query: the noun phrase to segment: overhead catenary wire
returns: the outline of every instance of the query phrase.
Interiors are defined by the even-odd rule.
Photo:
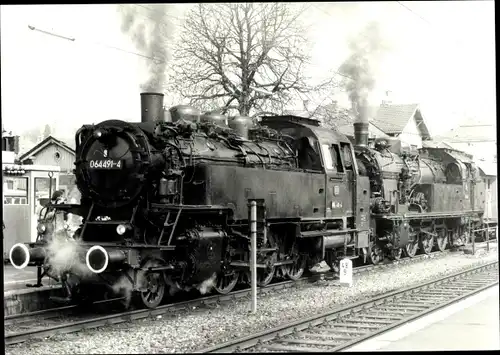
[[[112,49],[130,54],[148,59],[158,62],[162,62],[162,59],[156,58],[139,53],[128,50],[107,44],[101,42],[82,39],[78,40],[78,38],[74,37],[67,36],[59,34],[49,31],[41,29],[31,25],[27,25],[30,30],[37,31],[44,34],[52,36],[71,41],[71,42],[78,43],[87,42],[92,44],[101,46]]]

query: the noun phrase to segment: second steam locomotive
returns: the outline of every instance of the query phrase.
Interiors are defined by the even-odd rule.
[[[361,114],[355,124],[355,145],[343,134],[321,126],[317,120],[293,116],[266,116],[258,123],[246,117],[237,116],[230,119],[220,114],[203,114],[191,106],[175,106],[169,110],[170,120],[164,119],[163,94],[143,93],[141,97],[141,123],[114,120],[83,126],[76,134],[76,177],[81,196],[80,204],[59,204],[47,206],[57,213],[70,213],[83,217],[82,223],[71,238],[78,244],[77,258],[85,267],[68,266],[55,268],[58,253],[64,252],[50,247],[59,236],[41,227],[37,243],[17,244],[10,250],[10,260],[15,267],[38,266],[45,274],[62,281],[71,299],[86,297],[96,284],[116,291],[116,284],[125,282],[139,304],[152,308],[158,306],[170,288],[186,288],[199,287],[212,279],[215,292],[228,293],[249,273],[249,223],[248,204],[254,200],[257,205],[257,250],[258,284],[265,287],[277,274],[295,280],[301,277],[304,271],[324,260],[332,268],[343,258],[359,259],[365,262],[380,263],[386,256],[397,260],[403,253],[412,258],[419,250],[429,254],[434,246],[443,251],[448,245],[465,245],[481,225],[485,202],[485,186],[471,157],[461,152],[445,149],[423,149],[418,153],[405,149],[397,140],[379,139],[372,148],[368,143],[368,120]]]

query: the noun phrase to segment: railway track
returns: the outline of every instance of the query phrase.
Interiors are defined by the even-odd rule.
[[[440,280],[429,282],[379,296],[302,320],[287,324],[242,338],[197,351],[199,353],[228,352],[331,352],[343,350],[368,339],[461,300],[481,291],[498,284],[498,261],[444,277]]]
[[[251,289],[247,288],[224,295],[213,295],[164,305],[152,310],[144,309],[108,314],[93,312],[84,313],[75,305],[67,306],[5,317],[4,322],[5,326],[5,345],[18,343],[37,338],[42,338],[58,334],[76,332],[81,330],[136,320],[163,315],[169,315],[182,310],[204,307],[210,307],[216,304],[235,301],[250,296]],[[383,264],[361,266],[353,269],[353,274],[357,275],[393,267],[398,265],[414,263],[429,258],[443,257],[451,252],[449,250],[444,252],[434,252],[429,255],[422,254],[412,258],[403,258],[397,261]],[[296,281],[286,281],[274,283],[266,287],[258,289],[258,294],[262,295],[290,288],[301,284],[313,282],[318,276],[309,276]],[[324,278],[331,279],[336,276],[332,272],[324,274]],[[95,302],[101,306],[118,299]]]

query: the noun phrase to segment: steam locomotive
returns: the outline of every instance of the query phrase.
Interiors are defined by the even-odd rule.
[[[249,272],[249,203],[255,200],[257,207],[257,250],[258,286],[266,286],[277,274],[297,281],[307,269],[323,260],[332,268],[344,257],[378,264],[386,257],[398,259],[403,253],[412,258],[419,251],[430,253],[434,246],[443,251],[448,245],[462,245],[470,242],[472,233],[479,233],[485,204],[485,188],[471,157],[463,153],[447,149],[422,149],[419,153],[408,150],[397,141],[378,139],[372,148],[368,143],[368,121],[362,114],[354,124],[355,144],[338,132],[321,126],[318,120],[287,115],[262,117],[259,123],[241,115],[231,119],[219,114],[202,112],[190,106],[174,106],[169,111],[170,120],[165,119],[162,93],[141,93],[141,123],[108,120],[95,125],[84,125],[76,134],[76,181],[82,197],[80,204],[59,204],[46,206],[58,213],[82,216],[82,223],[71,238],[79,244],[75,259],[85,263],[84,270],[74,264],[54,272],[56,256],[63,250],[49,247],[60,236],[41,226],[37,243],[17,244],[10,251],[10,261],[17,269],[31,265],[39,267],[39,285],[44,274],[62,281],[68,292],[68,300],[78,300],[95,292],[96,284],[115,290],[118,283],[126,283],[138,304],[151,308],[157,307],[170,289],[199,287],[211,279],[216,293],[229,293]]]

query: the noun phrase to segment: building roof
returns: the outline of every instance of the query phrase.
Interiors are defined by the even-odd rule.
[[[73,149],[65,143],[51,136],[49,136],[28,151],[22,154],[18,159],[22,161],[28,158],[37,154],[42,150],[48,146],[52,144],[54,144],[65,150],[66,150],[72,154],[75,154],[75,150]]]
[[[430,140],[430,134],[421,112],[418,104],[397,104],[399,105],[390,104],[380,105],[378,108],[371,107],[369,111],[374,125],[383,131],[388,134],[401,134],[404,129],[412,117],[414,117],[418,129],[423,140]]]
[[[457,127],[439,136],[441,139],[445,139],[451,143],[475,143],[496,142],[496,128],[494,124],[468,119]]]

